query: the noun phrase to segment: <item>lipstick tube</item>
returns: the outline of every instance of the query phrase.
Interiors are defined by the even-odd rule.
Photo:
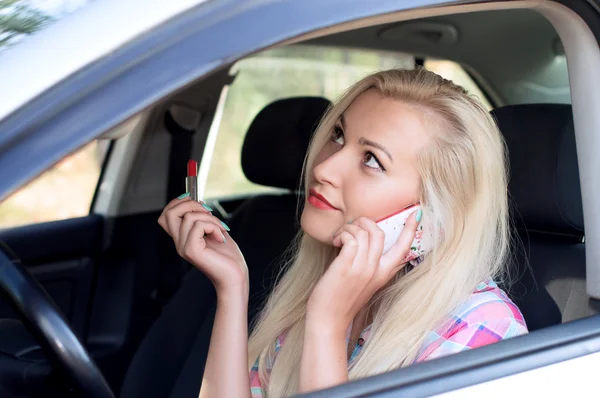
[[[189,160],[187,166],[187,176],[185,180],[186,188],[186,192],[190,193],[190,199],[193,200],[198,201],[198,197],[197,168],[197,162],[193,160]]]

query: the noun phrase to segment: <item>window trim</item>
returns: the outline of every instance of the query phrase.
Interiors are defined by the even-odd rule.
[[[103,182],[107,169],[115,144],[115,140],[110,140],[107,149],[100,167],[100,172],[90,205],[89,210],[89,214],[93,213],[100,190],[102,182]]]

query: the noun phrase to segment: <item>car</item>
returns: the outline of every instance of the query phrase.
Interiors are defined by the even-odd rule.
[[[0,55],[0,202],[0,397],[84,396],[89,397],[177,397],[198,396],[215,307],[214,291],[209,281],[177,256],[171,241],[155,222],[168,200],[185,191],[186,160],[198,159],[200,192],[217,216],[228,223],[247,260],[251,279],[250,318],[255,316],[296,230],[299,173],[310,134],[325,109],[348,85],[373,70],[394,67],[427,67],[466,87],[490,109],[506,139],[511,167],[509,188],[516,241],[512,282],[504,286],[523,312],[530,334],[305,395],[312,397],[368,397],[593,395],[597,388],[593,372],[600,363],[600,213],[598,173],[600,169],[600,49],[600,2],[593,0],[444,1],[440,0],[371,1],[257,0],[81,1],[48,17],[32,3],[0,2],[2,15],[25,11],[29,27],[41,29],[30,36],[9,36]]]

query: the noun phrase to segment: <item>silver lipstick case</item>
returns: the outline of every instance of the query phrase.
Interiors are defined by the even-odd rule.
[[[189,192],[191,200],[199,201],[198,194],[198,190],[197,177],[193,176],[191,177],[186,177],[185,184],[186,182],[186,192]]]

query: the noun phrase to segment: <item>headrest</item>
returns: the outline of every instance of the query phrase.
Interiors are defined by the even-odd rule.
[[[295,97],[276,101],[266,106],[255,118],[249,128],[243,145],[241,161],[244,173],[250,181],[261,185],[296,190],[300,185],[300,178],[305,155],[313,132],[330,104],[329,100],[319,97]]]
[[[513,217],[518,228],[549,233],[583,236],[584,224],[572,111],[571,105],[555,104],[512,105],[492,111],[505,138],[508,147],[510,164],[509,191],[513,209],[517,212]]]

